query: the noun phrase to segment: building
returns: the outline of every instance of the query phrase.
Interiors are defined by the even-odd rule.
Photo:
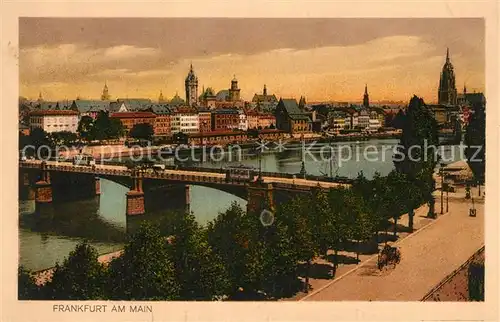
[[[370,115],[368,111],[369,110],[362,108],[359,112],[357,123],[356,127],[362,130],[368,130],[370,125]]]
[[[232,102],[240,101],[240,90],[238,87],[238,82],[235,76],[235,74],[231,82],[231,86],[229,90],[228,91],[228,100]]]
[[[198,103],[198,77],[194,74],[192,63],[190,66],[190,70],[185,80],[186,104],[190,107],[196,106]]]
[[[379,107],[373,107],[373,105],[370,109],[370,116],[372,112],[375,112],[376,114],[376,118],[377,118],[379,122],[381,127],[383,127],[385,126],[386,112],[383,108]]]
[[[274,115],[270,114],[259,113],[258,116],[258,128],[263,129],[274,127],[276,126],[276,118]]]
[[[105,82],[101,97],[101,100],[104,101],[109,101],[110,99],[109,91],[108,90],[107,83]]]
[[[298,133],[311,132],[311,120],[304,112],[299,109],[296,99],[280,99],[277,106],[275,111],[276,125],[277,129],[285,131],[291,134]]]
[[[76,133],[78,126],[78,112],[73,110],[39,110],[30,112],[30,132],[35,128],[40,128],[46,132],[49,133],[66,131]]]
[[[120,98],[116,101],[118,104],[119,108],[118,112],[130,112],[145,111],[151,106],[152,102],[150,99],[138,98]],[[113,111],[111,112],[115,112],[117,111]]]
[[[198,111],[199,125],[199,132],[203,132],[204,133],[209,132],[212,130],[211,119],[211,111],[208,109],[199,109]]]
[[[216,96],[213,89],[209,86],[205,91],[205,88],[199,98],[199,105],[204,108],[211,109],[215,109],[216,107]]]
[[[258,112],[254,110],[249,110],[244,113],[246,113],[247,123],[248,129],[257,129],[259,126],[259,112]]]
[[[369,114],[369,123],[368,130],[371,132],[377,132],[379,128],[383,127],[382,126],[379,119],[377,111],[372,110]]]
[[[78,99],[73,101],[69,109],[79,112],[80,118],[84,116],[88,116],[96,120],[97,115],[101,112],[108,112],[110,109],[110,101],[98,100],[82,100]]]
[[[231,82],[231,85],[229,89],[219,91],[215,96],[216,101],[215,104],[216,108],[228,109],[235,108],[243,108],[245,105],[240,96],[240,90],[238,86],[238,82],[235,76]]]
[[[263,90],[262,94],[259,94],[255,93],[253,98],[252,99],[252,103],[257,107],[255,108],[259,111],[264,111],[271,112],[273,113],[275,108],[278,103],[278,101],[275,95],[274,94],[270,95],[268,95],[266,85],[264,84]]]
[[[370,106],[369,101],[369,96],[367,88],[367,84],[365,84],[365,90],[363,98],[363,106],[365,109],[369,109]]]
[[[122,112],[112,113],[109,118],[119,119],[122,123],[127,133],[128,134],[135,125],[144,123],[149,124],[154,128],[155,126],[156,115],[152,112],[148,111],[141,111],[137,112]]]
[[[191,133],[195,133],[199,132],[199,117],[198,113],[194,108],[188,107],[179,107],[173,114],[171,124],[171,129],[173,134],[180,132],[188,134]]]
[[[212,131],[220,131],[238,129],[240,122],[240,114],[238,110],[234,109],[222,109],[218,110],[214,110],[211,115],[212,119],[211,118]]]
[[[348,118],[347,117],[347,113],[346,113],[342,111],[333,111],[330,115],[330,125],[334,132],[338,132],[346,128],[346,121],[350,123],[350,119]]]
[[[165,104],[152,104],[149,109],[149,110],[156,115],[154,123],[154,136],[169,136],[172,134],[171,129],[171,120],[172,112],[169,107]]]
[[[246,114],[241,110],[239,110],[239,122],[238,129],[242,130],[243,131],[247,131],[248,129],[248,122]]]
[[[161,104],[167,103],[166,102],[166,100],[165,100],[161,89],[159,95],[158,99],[158,103]]]
[[[172,107],[177,107],[186,106],[186,101],[179,96],[177,92],[176,93],[172,99],[170,100],[169,105]]]
[[[442,125],[447,123],[448,122],[448,118],[449,110],[448,106],[441,104],[434,104],[432,105],[428,105],[428,106],[432,112],[435,119],[438,125]]]
[[[447,49],[446,60],[441,72],[440,79],[438,94],[438,105],[448,105],[455,106],[457,103],[457,91],[455,83],[455,75],[453,66],[450,60],[449,53],[449,49]]]
[[[231,131],[225,130],[220,131],[214,131],[206,133],[201,132],[189,134],[188,140],[188,144],[195,145],[213,145],[234,144],[238,144],[248,141],[247,132],[243,131],[235,130]]]
[[[463,93],[458,95],[457,98],[457,104],[461,107],[468,106],[466,107],[479,106],[483,106],[483,108],[486,104],[486,100],[484,94],[480,92],[467,93],[467,89],[464,85]]]

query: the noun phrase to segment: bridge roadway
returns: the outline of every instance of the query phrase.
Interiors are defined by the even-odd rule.
[[[157,170],[149,169],[140,173],[141,177],[153,179],[162,179],[180,181],[188,183],[202,182],[223,183],[227,184],[225,173],[205,171],[173,170],[168,169],[162,170]],[[93,173],[97,175],[116,176],[132,176],[132,171],[125,166],[102,164],[96,164],[95,167],[79,165],[73,165],[72,162],[50,161],[46,161],[47,170],[67,172],[84,173]],[[278,186],[290,186],[309,189],[311,187],[316,187],[325,189],[343,186],[348,188],[349,184],[344,183],[320,181],[297,178],[288,178],[267,176],[263,176],[264,183],[271,183]],[[27,168],[40,168],[42,161],[36,160],[20,161],[20,167]],[[234,181],[228,183],[241,186],[241,182]],[[208,167],[206,170],[210,170]]]

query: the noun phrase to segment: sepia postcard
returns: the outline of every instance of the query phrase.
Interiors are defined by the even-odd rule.
[[[107,321],[323,321],[342,320],[489,321],[498,320],[498,91],[498,5],[495,1],[471,2],[346,3],[200,2],[183,3],[2,3],[2,141],[8,156],[2,159],[2,321],[102,320]]]

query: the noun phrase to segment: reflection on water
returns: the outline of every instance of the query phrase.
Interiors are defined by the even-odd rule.
[[[105,179],[101,179],[101,195],[92,199],[50,205],[35,214],[34,201],[19,201],[19,217],[20,263],[30,269],[37,270],[53,266],[57,260],[61,262],[80,240],[88,240],[101,254],[121,249],[128,233],[133,231],[133,220],[127,220],[125,215],[126,203],[125,195],[128,189]],[[280,152],[267,152],[262,155],[262,170],[272,172],[299,173],[302,159],[304,159],[307,173],[318,175],[332,174],[354,178],[361,170],[369,179],[378,171],[384,176],[393,169],[392,156],[392,148],[398,140],[372,140],[358,142],[338,143],[315,146],[302,156],[300,145]],[[245,209],[246,201],[230,194],[210,188],[199,186],[191,186],[190,208],[199,222],[204,225],[216,217],[218,213],[226,209],[234,200]],[[239,164],[249,165],[257,168],[259,164],[259,156],[243,150],[243,159],[239,162],[225,153],[221,162],[208,161],[201,163],[191,162],[190,165],[217,168]],[[457,160],[460,156],[459,149],[447,147],[443,151],[446,160]],[[148,213],[140,217],[146,220],[156,221],[167,215],[167,210]],[[377,152],[365,158],[363,151],[370,145],[376,146]],[[329,161],[332,150],[333,152],[333,162]]]

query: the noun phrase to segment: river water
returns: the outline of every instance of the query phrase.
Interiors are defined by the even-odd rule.
[[[79,241],[86,240],[102,254],[121,249],[131,226],[125,215],[126,202],[125,197],[128,188],[101,178],[101,194],[92,199],[62,203],[55,203],[35,214],[34,209],[34,201],[19,200],[19,226],[20,264],[32,270],[39,270],[54,266],[57,261],[61,262],[74,248]],[[303,159],[307,173],[318,175],[336,175],[354,178],[361,170],[369,179],[377,172],[385,175],[393,169],[393,148],[398,140],[392,139],[355,142],[342,142],[329,145],[318,145],[304,153],[300,145],[290,146],[281,151],[275,149],[266,151],[261,156],[262,171],[289,173],[299,173]],[[200,224],[205,224],[213,219],[234,201],[246,208],[246,201],[230,194],[210,188],[198,186],[191,186],[191,210]],[[240,159],[237,153],[217,154],[217,161],[189,162],[194,166],[219,168],[229,165],[245,164],[259,168],[259,156],[247,150],[243,151]],[[447,146],[440,151],[446,164],[460,159],[460,148]],[[156,220],[165,215],[165,211],[144,214],[141,220]],[[334,159],[330,160],[329,149],[333,149]],[[371,152],[367,155],[362,153],[370,146]]]

